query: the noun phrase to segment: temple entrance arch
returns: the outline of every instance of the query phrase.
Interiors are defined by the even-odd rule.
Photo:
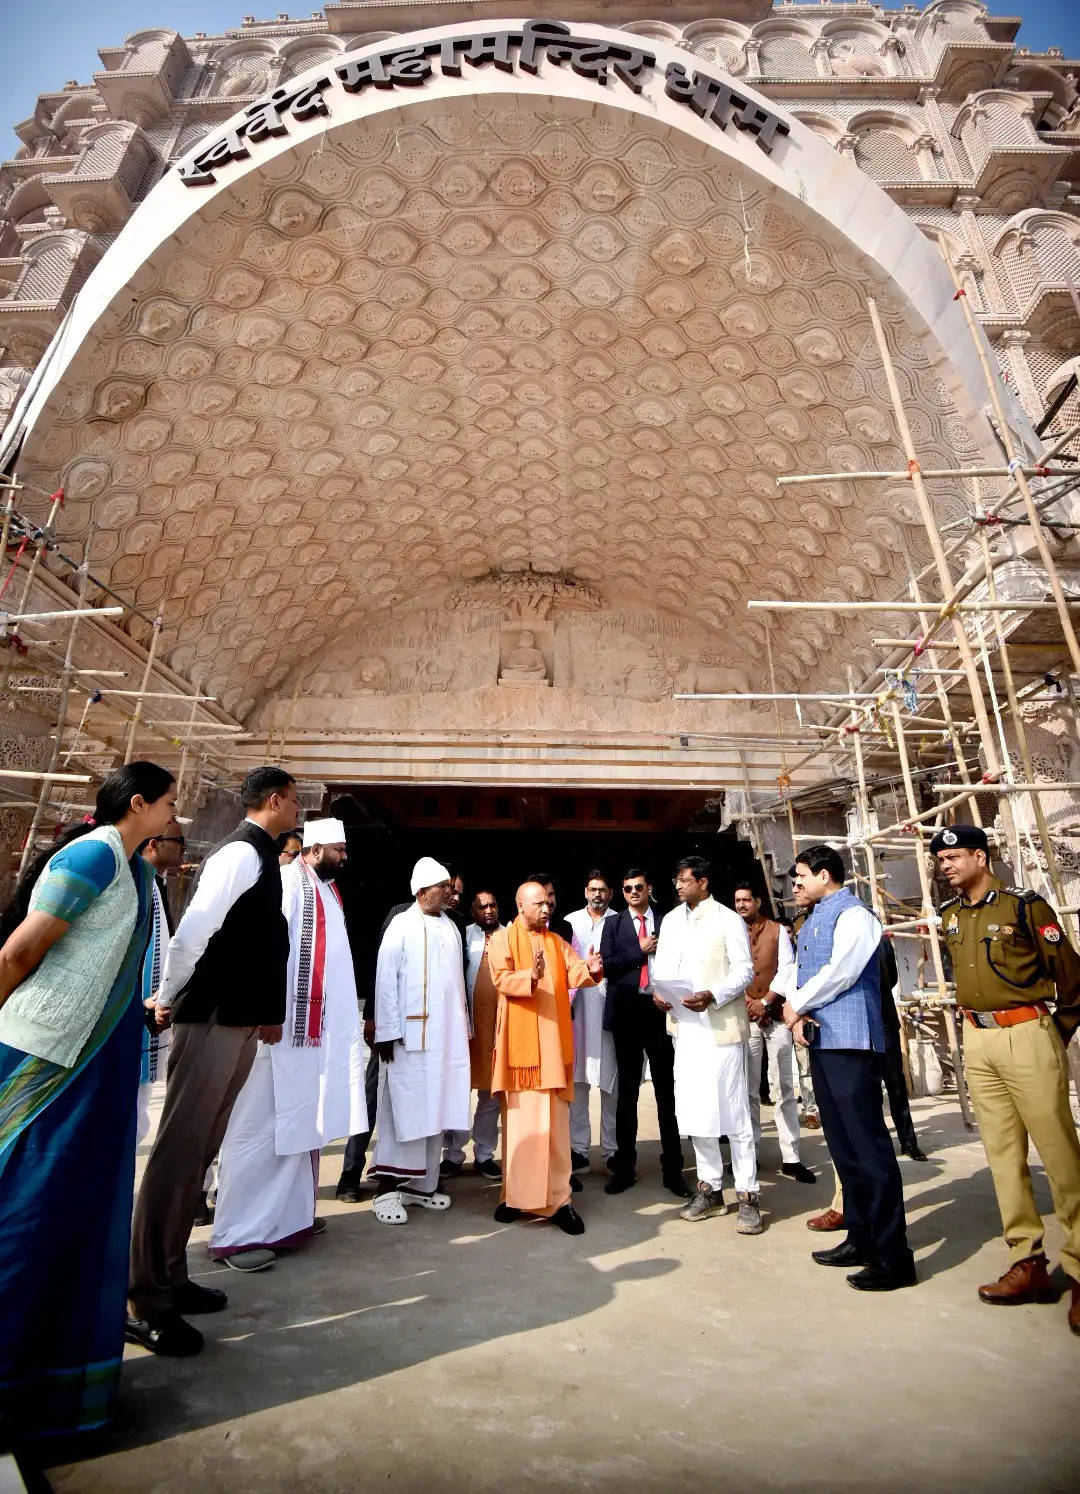
[[[526,27],[513,21],[462,38],[451,27],[381,43],[312,71],[215,130],[149,196],[86,285],[19,420],[21,474],[43,488],[63,481],[76,534],[95,528],[95,568],[145,608],[163,608],[165,657],[258,733],[251,754],[282,734],[288,760],[322,781],[634,783],[768,783],[776,777],[769,716],[748,705],[673,701],[674,693],[764,688],[764,632],[743,605],[750,595],[859,597],[897,593],[923,545],[906,489],[826,484],[799,498],[775,487],[782,472],[903,467],[865,312],[868,289],[879,301],[923,450],[944,468],[993,449],[981,376],[937,252],[875,184],[798,122],[676,48],[604,28],[546,41],[524,68]],[[864,626],[804,615],[777,639],[777,686],[842,687],[844,664],[873,667]],[[707,741],[717,731],[743,733],[745,753]]]

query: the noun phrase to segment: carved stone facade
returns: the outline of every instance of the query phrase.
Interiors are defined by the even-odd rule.
[[[895,594],[928,555],[907,486],[832,484],[805,496],[775,486],[783,473],[905,467],[866,319],[867,256],[756,178],[664,124],[612,107],[562,108],[496,87],[461,106],[388,114],[326,134],[218,187],[93,329],[27,442],[21,476],[67,489],[63,536],[76,546],[93,529],[94,567],[143,610],[164,609],[163,658],[255,732],[276,730],[297,693],[296,729],[369,732],[616,733],[657,739],[716,729],[717,709],[673,695],[769,689],[764,624],[743,605],[750,595],[839,599]],[[577,18],[678,47],[760,93],[868,175],[960,269],[1021,411],[1034,420],[1080,333],[1070,280],[1080,280],[1080,218],[1069,181],[1080,172],[1079,62],[1014,50],[1015,25],[966,0],[938,0],[926,10],[758,3],[613,7],[583,0]],[[337,3],[312,20],[250,21],[218,37],[147,30],[100,54],[105,71],[41,99],[0,179],[0,400],[12,406],[80,287],[144,196],[199,140],[282,82],[399,32],[499,17],[505,6]],[[948,467],[985,449],[986,433],[942,357],[887,286],[876,289],[925,464]],[[843,688],[848,664],[868,674],[878,662],[863,621],[805,612],[774,628],[776,687]],[[721,712],[725,727],[764,731],[770,713],[735,702]],[[942,521],[962,510],[943,493]]]

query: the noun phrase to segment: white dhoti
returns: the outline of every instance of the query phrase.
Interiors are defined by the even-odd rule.
[[[676,1042],[674,1064],[676,1113],[681,1134],[690,1136],[694,1146],[699,1181],[719,1189],[724,1175],[719,1136],[728,1136],[736,1190],[757,1192],[756,1156],[748,1088],[748,1051],[745,1043],[716,1044],[707,1029],[682,1027]]]
[[[783,1022],[773,1021],[764,1032],[757,1023],[752,1023],[749,1050],[748,1088],[755,1146],[760,1147],[760,1085],[762,1065],[767,1052],[770,1089],[774,1097],[774,1116],[783,1164],[796,1163],[800,1161],[798,1108],[795,1100],[792,1051],[793,1035]]]
[[[275,1045],[260,1045],[249,1076],[235,1104],[220,1152],[220,1177],[209,1253],[217,1259],[259,1247],[286,1248],[313,1234],[320,1151],[326,1143],[367,1130],[364,1084],[364,1053],[351,952],[340,902],[332,883],[320,881],[301,859],[283,873],[283,908],[290,930],[287,1007],[282,1040]]]
[[[606,981],[594,987],[579,989],[575,994],[572,1009],[574,1040],[574,1097],[570,1112],[570,1135],[572,1152],[588,1156],[592,1142],[590,1105],[591,1087],[597,1084],[601,1092],[600,1146],[605,1159],[612,1158],[617,1148],[615,1122],[618,1093],[617,1070],[613,1035],[602,1027],[606,999]]]
[[[236,1102],[220,1154],[220,1180],[209,1253],[216,1259],[259,1247],[283,1248],[300,1243],[313,1233],[319,1161],[319,1149],[279,1156],[275,1144],[274,1074],[270,1048],[260,1046],[250,1074]]]
[[[389,1095],[388,1069],[392,1066],[382,1063],[380,1069],[378,1113],[380,1121],[371,1172],[381,1178],[399,1181],[402,1188],[424,1193],[431,1192],[437,1187],[444,1133],[438,1132],[428,1136],[401,1139],[395,1125],[393,1105]]]

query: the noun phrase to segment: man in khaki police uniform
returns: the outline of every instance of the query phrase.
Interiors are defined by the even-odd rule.
[[[963,1009],[965,1069],[1013,1262],[999,1281],[979,1287],[980,1300],[994,1304],[1057,1301],[1058,1294],[1047,1274],[1042,1221],[1036,1205],[1027,1164],[1029,1136],[1042,1159],[1065,1236],[1061,1264],[1073,1281],[1068,1323],[1080,1335],[1080,1144],[1069,1106],[1065,1044],[1080,1023],[1080,960],[1051,907],[1033,892],[1005,886],[990,873],[988,839],[978,826],[959,824],[938,832],[929,843],[943,877],[960,894],[942,905],[943,932],[951,960],[958,1005]],[[1052,1016],[1047,1002],[1057,1002]]]

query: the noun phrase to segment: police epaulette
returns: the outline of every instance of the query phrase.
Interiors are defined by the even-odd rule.
[[[940,909],[941,911],[957,904],[961,901],[960,895],[944,900],[940,905]]]
[[[1016,897],[1025,902],[1030,903],[1036,900],[1040,895],[1031,890],[1015,886],[1010,886],[1002,889],[1005,892]]]

